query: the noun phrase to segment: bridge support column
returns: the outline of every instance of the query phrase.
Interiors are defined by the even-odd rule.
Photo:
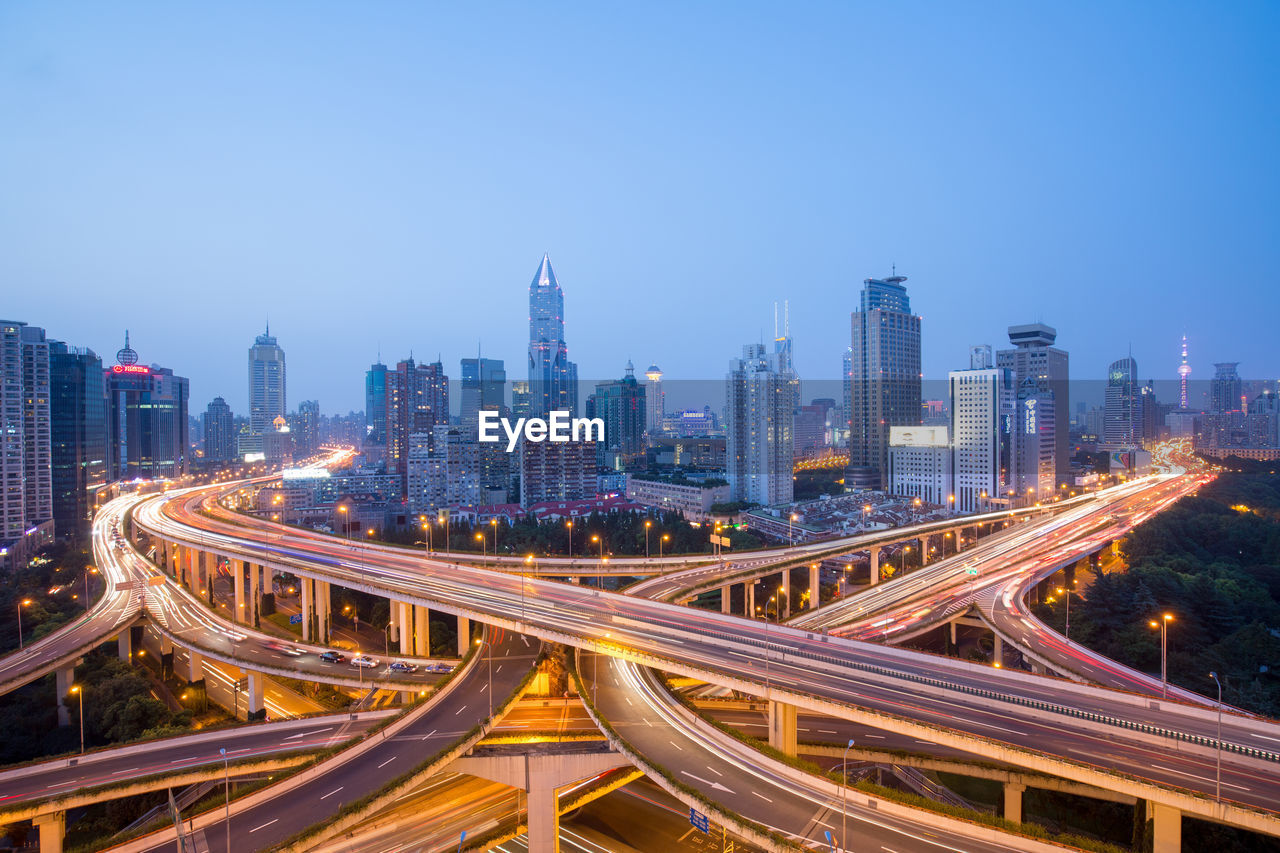
[[[1181,853],[1181,828],[1182,816],[1180,810],[1171,806],[1150,802],[1149,807],[1153,820],[1153,853]]]
[[[471,645],[471,630],[470,619],[458,615],[457,620],[457,648],[459,657],[465,656]]]
[[[430,657],[430,647],[429,608],[422,606],[414,606],[414,654],[421,657]]]
[[[310,642],[314,640],[312,627],[315,611],[313,596],[313,582],[310,578],[299,577],[303,641]]]
[[[744,593],[745,615],[749,618],[754,618],[756,606],[755,603],[755,587],[756,585],[754,581],[748,581],[744,583]]]
[[[74,666],[56,670],[55,676],[56,684],[56,696],[58,725],[61,727],[70,725],[69,709],[66,704],[66,697],[69,693],[74,681]]]
[[[949,631],[950,645],[953,647],[957,645],[957,625],[955,620],[953,620],[948,623],[949,627]]]
[[[245,581],[245,562],[241,560],[232,558],[231,564],[233,592],[232,615],[232,622],[242,623],[246,622]]]
[[[398,625],[400,648],[401,655],[411,655],[413,651],[413,606],[405,602],[393,602],[398,608]]]
[[[880,581],[880,548],[872,548],[868,550],[870,567],[869,580],[870,584],[874,586]]]
[[[780,702],[769,701],[768,705],[769,723],[769,744],[776,749],[788,755],[794,756],[798,753],[797,710],[796,706]]]
[[[781,579],[780,608],[783,615],[779,618],[789,618],[791,611],[790,607],[791,601],[791,569],[784,569],[781,575]]]
[[[121,630],[116,639],[118,650],[118,656],[120,660],[130,663],[132,662],[132,631],[131,627],[126,627]]]
[[[388,615],[389,623],[387,629],[387,638],[389,643],[398,643],[400,636],[400,615],[398,602],[393,599],[388,599],[389,617]]]
[[[198,583],[197,590],[202,590],[211,586],[214,573],[214,567],[216,564],[216,556],[210,552],[206,551],[201,554],[200,566],[197,579]]]
[[[541,853],[559,853],[559,815],[557,790],[554,777],[545,772],[530,772],[529,777],[527,800],[527,832],[529,851]]]
[[[331,587],[330,583],[316,580],[315,585],[315,599],[317,635],[318,642],[326,644],[330,642],[332,629],[331,622]]]
[[[999,634],[994,634],[993,659],[993,663],[1003,667],[1004,653],[1003,640]]]
[[[924,536],[918,539],[920,554],[920,563],[921,569],[927,565],[929,557],[929,545],[930,537]]]
[[[720,588],[721,603],[721,614],[731,614],[731,585],[725,585]]]
[[[186,681],[192,683],[202,680],[204,677],[202,656],[197,652],[193,650],[188,650]]]
[[[249,564],[249,576],[248,595],[246,607],[245,621],[255,627],[259,627],[262,597],[261,584],[261,567],[255,564]]]
[[[65,833],[65,811],[57,811],[52,813],[36,816],[32,821],[39,834],[39,847],[40,853],[62,853]]]
[[[264,676],[260,673],[247,670],[246,675],[248,683],[248,688],[246,694],[246,710],[250,718],[263,711],[263,686]]]
[[[1013,782],[1005,782],[1003,786],[1003,817],[1007,820],[1023,823],[1023,794],[1026,788],[1024,784]]]
[[[819,607],[820,603],[820,564],[813,564],[809,566],[808,586],[809,594],[808,605],[808,609],[815,609]]]

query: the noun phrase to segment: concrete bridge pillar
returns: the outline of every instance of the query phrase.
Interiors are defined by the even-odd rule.
[[[126,627],[121,630],[116,639],[118,650],[118,656],[120,660],[130,663],[132,662],[132,631],[131,627]]]
[[[949,629],[950,644],[954,647],[957,643],[957,622],[953,619],[948,623]]]
[[[232,617],[233,622],[242,623],[246,622],[245,579],[245,561],[233,558],[230,565],[233,590]]]
[[[206,551],[201,553],[201,557],[197,580],[198,581],[197,590],[203,590],[212,584],[212,579],[216,562],[216,556],[211,552]]]
[[[1149,807],[1153,820],[1153,853],[1181,853],[1181,822],[1182,816],[1180,810],[1174,807],[1150,801]]]
[[[430,645],[429,608],[422,606],[414,606],[414,615],[415,634],[414,639],[414,654],[421,657],[430,657]]]
[[[790,618],[791,610],[791,569],[785,569],[781,574],[780,611],[782,615],[780,619]]]
[[[203,664],[203,660],[201,654],[193,650],[188,650],[186,679],[190,684],[204,679]]]
[[[389,613],[389,623],[387,629],[388,648],[393,643],[398,643],[400,636],[400,615],[398,602],[393,599],[388,599]]]
[[[820,564],[815,563],[810,565],[809,569],[808,586],[809,592],[808,609],[815,609],[819,607],[820,603]]]
[[[870,570],[869,581],[873,586],[879,583],[880,579],[880,557],[881,549],[878,547],[868,549]]]
[[[315,599],[317,634],[318,642],[326,644],[330,642],[332,630],[331,619],[331,583],[316,580],[315,585]]]
[[[722,614],[731,614],[731,585],[725,585],[720,588],[720,595],[721,599],[720,604]]]
[[[465,617],[457,616],[457,650],[460,657],[465,655],[469,649],[471,644],[471,620]]]
[[[745,615],[749,618],[754,618],[756,609],[755,596],[755,591],[756,583],[753,581],[748,581],[744,583],[744,593]]]
[[[997,633],[994,634],[993,663],[1002,667],[1004,660],[1004,654],[1003,641],[1000,635]]]
[[[261,583],[261,567],[255,564],[249,564],[248,598],[246,608],[245,621],[257,627],[260,623],[260,614],[262,598]]]
[[[300,587],[300,594],[303,641],[310,642],[314,640],[312,629],[315,612],[313,585],[311,578],[299,577]]]
[[[929,557],[929,545],[930,537],[924,536],[918,540],[920,552],[920,564],[922,568],[927,565]]]
[[[392,602],[398,608],[398,625],[400,648],[401,655],[411,655],[413,651],[413,606],[405,602]]]
[[[56,682],[56,696],[58,723],[60,727],[70,725],[69,709],[66,704],[66,697],[69,693],[74,681],[74,667],[68,667],[57,670],[55,674]]]
[[[1023,794],[1026,788],[1024,784],[1013,782],[1004,782],[1003,787],[1003,817],[1007,820],[1023,823]]]
[[[264,707],[263,697],[264,677],[261,673],[246,671],[248,685],[246,696],[246,709],[249,716],[260,715]]]
[[[769,701],[768,705],[769,727],[769,744],[776,749],[788,755],[794,756],[798,754],[797,710],[796,706],[780,702]]]
[[[36,816],[33,820],[33,824],[38,832],[40,853],[62,853],[65,833],[65,811],[57,811],[52,813]]]

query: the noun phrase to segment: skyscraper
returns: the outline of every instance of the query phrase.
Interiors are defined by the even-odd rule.
[[[528,369],[532,416],[541,416],[552,410],[568,410],[571,416],[577,413],[577,365],[568,360],[564,331],[564,297],[548,258],[545,253],[529,289],[530,317],[530,335]]]
[[[460,421],[464,429],[464,436],[468,434],[473,440],[476,436],[477,413],[481,410],[505,411],[505,398],[506,374],[503,360],[477,357],[461,359],[461,384]]]
[[[954,511],[972,513],[986,508],[988,500],[998,498],[1007,492],[1013,465],[1011,436],[1009,428],[1014,402],[1012,370],[992,366],[990,346],[970,348],[970,369],[949,372],[952,451],[952,474],[954,485]]]
[[[647,384],[645,390],[646,407],[645,424],[645,431],[653,436],[662,432],[663,418],[665,414],[665,392],[662,385],[663,373],[656,364],[651,364],[645,373]]]
[[[87,536],[91,521],[96,490],[107,483],[107,431],[105,377],[101,360],[92,350],[69,347],[64,342],[52,341],[49,346],[50,372],[51,454],[51,475],[54,515],[57,532],[63,536]]]
[[[1104,407],[1103,444],[1109,448],[1131,448],[1139,445],[1140,414],[1139,409],[1139,390],[1136,361],[1130,356],[1111,363],[1109,367]]]
[[[289,418],[289,427],[292,435],[294,446],[294,458],[300,460],[306,458],[316,453],[319,447],[319,426],[320,414],[318,400],[305,400],[299,403],[297,411]]]
[[[1242,381],[1238,373],[1238,362],[1227,362],[1214,364],[1215,372],[1211,387],[1211,411],[1216,414],[1238,411],[1242,411]]]
[[[53,538],[52,502],[49,390],[49,351],[42,329],[14,321],[0,321],[0,566],[7,569],[22,563],[44,542]]]
[[[1055,345],[1057,329],[1042,323],[1009,326],[1007,334],[1015,349],[998,351],[996,366],[1012,370],[1014,385],[1023,401],[1035,397],[1025,385],[1028,379],[1033,380],[1038,393],[1035,445],[1043,445],[1052,439],[1051,451],[1054,488],[1070,482],[1069,415],[1069,354]],[[1037,486],[1029,481],[1030,471],[1020,470],[1017,477],[1024,481],[1017,487],[1020,492],[1034,485],[1041,494],[1045,484]],[[1015,448],[1015,454],[1020,458],[1040,457],[1040,449]],[[1015,442],[1029,440],[1025,420],[1015,432]],[[1036,481],[1041,482],[1041,471],[1037,469]],[[1053,406],[1044,405],[1051,401]]]
[[[850,392],[850,484],[878,488],[888,471],[889,427],[919,425],[921,417],[921,317],[912,313],[904,284],[906,277],[894,275],[886,279],[865,279],[859,308],[851,315]]]
[[[769,505],[790,503],[793,499],[794,415],[798,401],[795,394],[798,385],[794,372],[781,370],[779,352],[767,353],[761,343],[744,346],[742,358],[731,360],[726,382],[727,441],[726,445],[727,475],[733,500]]]
[[[138,364],[138,354],[129,346],[127,335],[125,347],[117,352],[117,363],[107,371],[108,419],[111,467],[109,478],[126,480],[177,477],[186,472],[188,447],[188,379],[174,375],[172,370],[154,365],[150,367]]]
[[[253,435],[262,435],[271,430],[275,419],[287,415],[285,353],[278,345],[275,337],[270,335],[268,325],[264,334],[256,337],[254,344],[248,351],[248,375],[250,430]]]
[[[366,372],[365,396],[366,434],[364,444],[386,447],[387,439],[386,428],[387,424],[386,409],[388,367],[379,360]]]
[[[400,475],[402,491],[407,487],[408,458],[411,436],[415,433],[430,434],[435,426],[449,422],[448,379],[441,363],[419,364],[411,357],[398,362],[394,371],[385,370],[381,364],[373,366],[366,378],[366,390],[373,396],[381,385],[382,395],[367,397],[368,411],[380,413],[381,419],[369,423],[370,437],[385,436],[386,471]]]
[[[214,466],[231,462],[236,459],[237,444],[232,409],[222,396],[218,396],[209,403],[203,416],[204,442],[204,458],[209,465]]]
[[[601,418],[605,425],[604,441],[597,443],[597,464],[601,467],[625,471],[641,470],[644,466],[645,452],[646,387],[636,381],[633,364],[628,360],[623,379],[597,383],[595,392],[587,400],[586,417]]]
[[[525,380],[516,380],[512,382],[511,401],[512,416],[516,418],[529,417],[532,412],[532,397],[529,382]]]

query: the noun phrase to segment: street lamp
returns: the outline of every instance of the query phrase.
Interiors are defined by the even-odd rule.
[[[482,555],[483,565],[487,566],[487,544],[483,533],[478,531],[475,535],[475,539],[481,542],[482,546]]]
[[[447,517],[442,515],[443,516],[438,517],[438,521],[443,528],[445,533],[445,553],[447,558],[450,551],[449,542],[449,522]]]
[[[1215,798],[1221,802],[1221,768],[1222,746],[1222,686],[1216,672],[1209,672],[1210,677],[1215,681],[1218,691],[1217,724],[1217,755],[1215,785]]]
[[[84,576],[84,585],[85,589],[84,593],[85,601],[85,607],[87,613],[90,608],[89,591],[89,574],[98,574],[98,569],[93,566],[86,566]]]
[[[80,753],[83,755],[85,751],[84,718],[83,691],[79,685],[74,685],[70,688],[70,692],[77,695],[79,699],[79,716],[80,738]]]
[[[789,546],[794,546],[794,541],[793,526],[798,517],[796,513],[789,514],[788,527]]]
[[[389,621],[387,625],[384,628],[384,655],[389,656],[389,636],[390,628],[394,626],[394,622]]]
[[[572,549],[573,521],[570,519],[566,521],[566,526],[568,533],[568,558],[572,560]]]
[[[846,822],[847,810],[847,794],[848,782],[847,773],[848,756],[849,750],[854,746],[855,740],[850,738],[844,751],[842,766],[842,819],[840,843],[841,853],[847,853],[847,843],[846,838],[847,826]]]
[[[222,746],[219,751],[224,761],[224,794],[226,838],[226,850],[231,851],[231,832],[229,818],[229,804],[230,800],[229,791],[229,761],[226,748]]]
[[[493,529],[495,561],[496,562],[498,543],[498,519],[495,517],[490,519],[490,524]]]
[[[1159,629],[1161,636],[1161,670],[1162,698],[1167,698],[1167,631],[1168,625],[1173,619],[1173,615],[1165,612],[1160,620],[1152,620],[1148,623],[1152,629]]]
[[[650,531],[652,524],[651,520],[645,520],[644,524],[646,537],[646,560],[649,560],[650,556]]]
[[[1060,587],[1056,589],[1060,595],[1064,595],[1066,600],[1065,619],[1065,628],[1064,635],[1067,642],[1069,643],[1069,635],[1070,625],[1069,621],[1070,603],[1070,589]]]
[[[21,615],[22,611],[22,607],[32,605],[32,599],[22,599],[19,603],[17,608],[18,624],[18,636],[20,649],[23,649],[22,623],[22,619]]]
[[[342,524],[345,537],[349,540],[350,538],[350,532],[348,522],[346,517],[348,512],[348,507],[344,504],[338,504],[337,511],[342,514]]]
[[[525,591],[526,579],[523,571],[521,574],[521,617],[523,622],[525,614]],[[530,566],[535,562],[533,553],[526,555],[524,562],[526,566]],[[534,571],[537,571],[535,566]]]
[[[602,571],[605,560],[604,553],[604,541],[598,534],[592,534],[591,541],[599,544],[600,558]]]

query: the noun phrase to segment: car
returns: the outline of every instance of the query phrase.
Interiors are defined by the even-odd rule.
[[[427,666],[427,671],[433,673],[448,673],[453,671],[453,665],[445,663],[434,663]]]
[[[410,663],[403,661],[394,661],[388,667],[390,671],[401,673],[412,673],[417,671],[418,667]]]
[[[319,656],[322,661],[332,663],[340,663],[345,661],[345,656],[335,651],[330,650],[321,653]]]
[[[377,660],[367,655],[357,655],[351,661],[352,665],[363,668],[375,667],[379,664]]]
[[[277,641],[269,641],[264,644],[266,648],[292,656],[298,656],[303,653],[293,647]]]

